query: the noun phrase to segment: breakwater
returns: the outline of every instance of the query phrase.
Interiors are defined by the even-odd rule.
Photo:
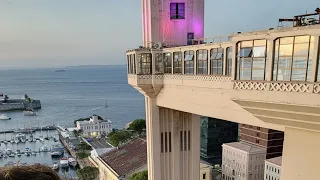
[[[10,99],[12,100],[7,100],[4,102],[5,101],[0,102],[0,111],[8,111],[17,110],[34,109],[41,109],[41,104],[40,100],[32,100],[28,101],[23,99]]]

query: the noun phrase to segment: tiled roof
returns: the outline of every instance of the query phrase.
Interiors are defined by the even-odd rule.
[[[123,145],[117,149],[111,151],[104,154],[100,156],[103,161],[111,167],[119,176],[126,175],[131,172],[142,167],[147,165],[147,144],[145,140],[138,138],[136,139],[131,141]]]
[[[248,153],[257,153],[266,152],[266,149],[262,148],[258,146],[243,142],[233,142],[231,143],[227,143],[223,144],[223,146],[227,146],[235,148]]]
[[[282,156],[278,157],[277,157],[265,160],[265,161],[276,165],[281,166],[282,162]]]

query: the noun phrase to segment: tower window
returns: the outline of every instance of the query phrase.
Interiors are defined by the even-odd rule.
[[[170,19],[185,19],[185,3],[171,3],[170,6]]]

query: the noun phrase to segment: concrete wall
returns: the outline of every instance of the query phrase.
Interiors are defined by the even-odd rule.
[[[39,109],[41,108],[41,104],[40,100],[33,100],[32,102],[28,102],[22,99],[15,99],[13,100],[9,100],[5,103],[0,103],[0,111],[18,110],[31,109]]]

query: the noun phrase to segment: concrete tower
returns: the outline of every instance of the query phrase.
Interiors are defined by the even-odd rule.
[[[190,44],[192,39],[200,39],[204,37],[204,0],[142,0],[142,4],[143,46],[146,47],[150,47],[158,43],[162,43],[167,46],[174,45],[185,45]]]

